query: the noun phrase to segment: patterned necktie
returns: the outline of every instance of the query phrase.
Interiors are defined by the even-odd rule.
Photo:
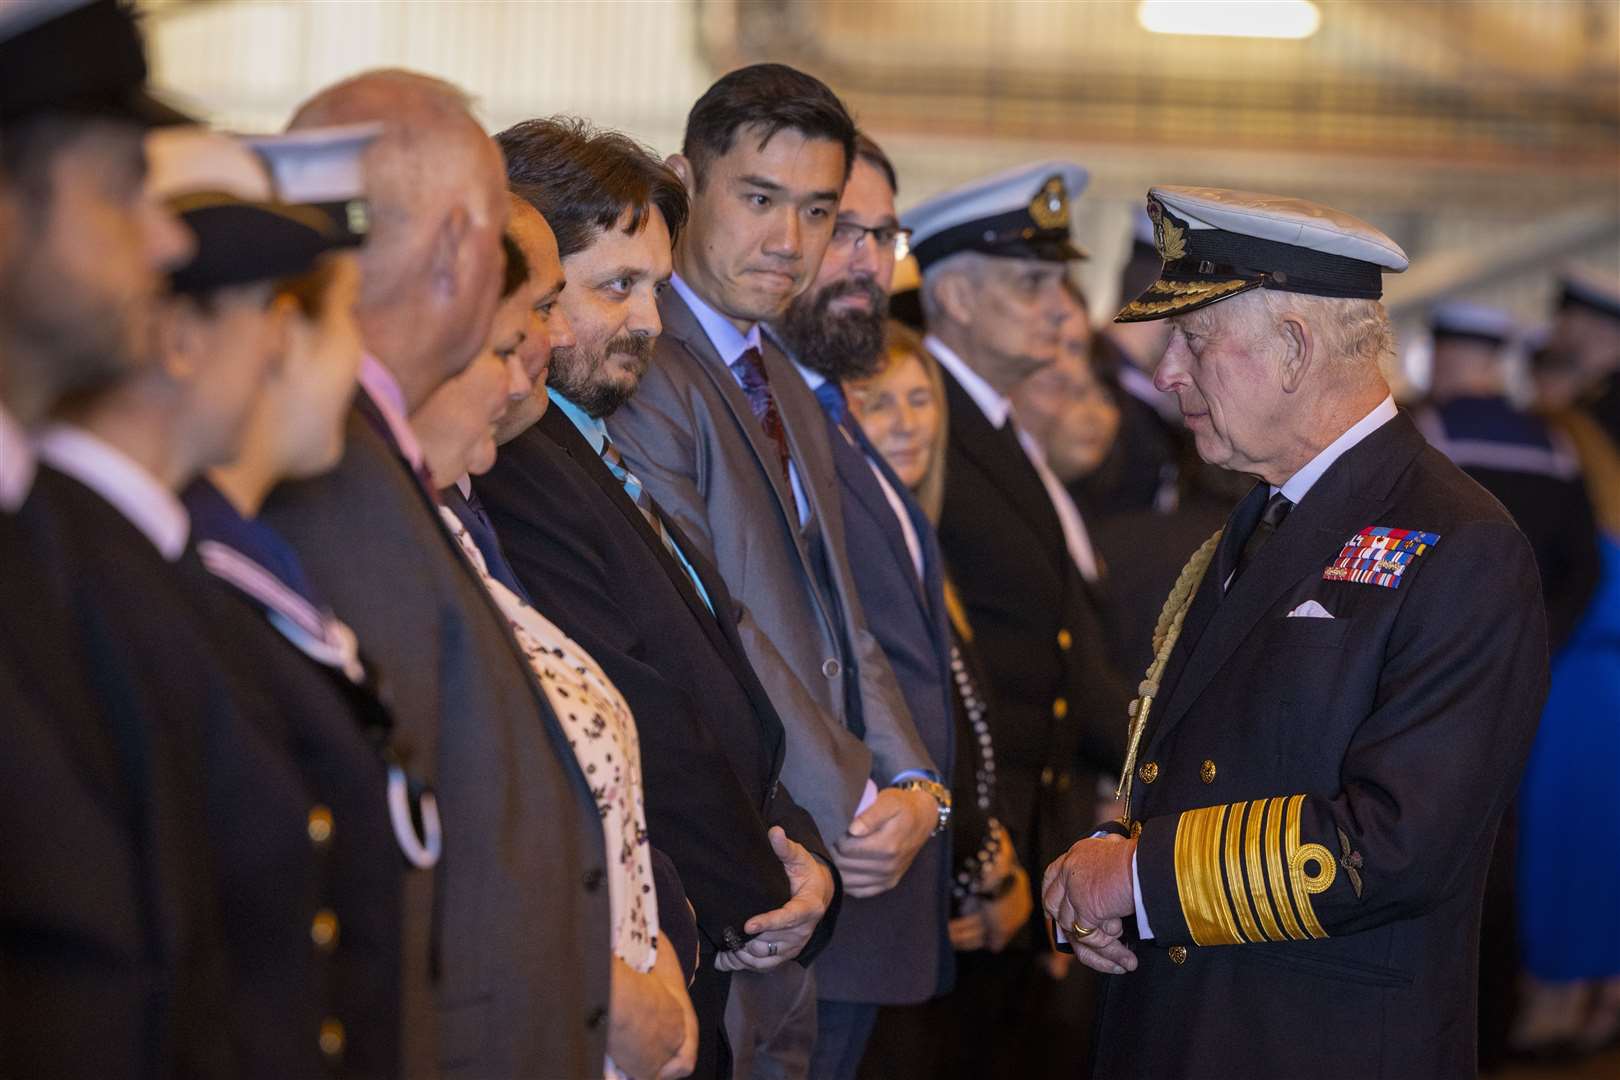
[[[686,574],[700,597],[713,614],[713,605],[702,583],[681,552],[656,510],[654,502],[635,475],[628,470],[619,451],[610,439],[604,439],[600,454],[609,471],[622,486],[665,549]]]
[[[739,378],[743,390],[748,399],[751,410],[776,448],[784,483],[791,492],[790,455],[785,431],[764,366],[761,352],[756,348],[750,347],[741,354],[731,366]]]

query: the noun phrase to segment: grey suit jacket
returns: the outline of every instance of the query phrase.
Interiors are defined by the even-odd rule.
[[[782,353],[766,341],[765,364],[812,513],[802,528],[792,492],[781,474],[773,446],[695,316],[673,289],[659,301],[663,328],[651,365],[636,394],[607,421],[630,469],[722,574],[741,610],[740,638],[787,729],[788,749],[781,776],[830,842],[845,833],[869,777],[882,784],[903,770],[935,768],[910,719],[893,672],[866,624],[844,549],[842,520],[829,446],[818,403]]]
[[[503,619],[466,563],[394,446],[375,428],[376,409],[362,391],[350,419],[346,455],[333,474],[279,489],[265,509],[266,518],[292,542],[329,603],[354,628],[397,719],[396,742],[413,774],[431,776],[443,821],[444,851],[435,875],[413,875],[405,901],[404,1042],[409,1076],[601,1077],[609,994],[608,898],[604,878],[604,842],[594,803],[574,756]]]

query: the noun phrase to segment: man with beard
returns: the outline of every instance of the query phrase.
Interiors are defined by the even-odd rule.
[[[857,138],[856,160],[841,200],[832,238],[815,279],[770,329],[816,397],[824,414],[851,566],[869,626],[893,668],[918,732],[936,763],[950,776],[953,752],[950,651],[941,557],[932,527],[907,490],[849,414],[841,381],[870,374],[881,356],[888,295],[903,233],[895,211],[896,176],[892,165],[876,142],[863,134]],[[925,845],[897,886],[879,894],[862,885],[862,864],[835,854],[850,892],[837,941],[818,969],[818,1041],[813,1072],[818,1077],[853,1078],[880,1006],[914,1004],[949,990],[955,970],[947,929],[949,914],[948,849],[942,842]],[[919,948],[933,947],[937,963],[888,965],[877,945],[894,935],[898,926],[911,926]]]
[[[830,872],[814,860],[829,858],[815,824],[778,782],[784,747],[783,727],[736,636],[737,613],[720,576],[620,460],[603,421],[636,391],[661,328],[656,301],[671,275],[671,234],[678,234],[689,210],[684,190],[673,172],[628,138],[568,119],[529,120],[499,135],[510,177],[525,201],[513,219],[520,246],[546,244],[568,282],[559,299],[575,337],[550,355],[549,390],[513,407],[497,433],[503,442],[494,468],[474,484],[499,533],[507,558],[537,606],[592,653],[630,703],[641,735],[649,837],[675,864],[699,918],[699,962],[691,993],[700,1029],[697,1077],[730,1075],[723,1020],[733,970],[768,970],[795,959],[808,964],[831,933]]]
[[[854,160],[855,126],[840,100],[820,81],[780,64],[761,64],[731,72],[706,91],[689,113],[682,153],[668,159],[692,199],[692,215],[674,251],[675,274],[658,310],[664,330],[641,388],[608,422],[626,464],[719,571],[745,610],[738,636],[784,719],[788,745],[783,775],[842,857],[866,863],[859,888],[877,893],[894,886],[945,817],[948,807],[922,785],[939,779],[888,662],[869,629],[848,561],[825,422],[814,397],[776,346],[761,336],[761,323],[777,319],[814,277],[835,226],[837,206]],[[788,966],[761,980],[751,972],[734,983],[729,1023],[741,1073],[746,1060],[801,1076],[808,1068],[814,981]],[[936,966],[936,930],[899,924],[865,964]]]

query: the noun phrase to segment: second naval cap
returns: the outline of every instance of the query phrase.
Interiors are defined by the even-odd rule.
[[[1519,337],[1518,327],[1512,316],[1502,309],[1461,301],[1451,301],[1436,306],[1431,313],[1429,324],[1431,335],[1436,341],[1444,339],[1460,339],[1500,347]]]
[[[381,123],[364,123],[296,130],[277,135],[246,137],[243,142],[258,154],[270,172],[278,201],[317,206],[330,216],[340,232],[356,245],[370,232],[370,210],[366,199],[363,160],[365,151],[384,130]]]
[[[1150,188],[1147,206],[1164,266],[1158,279],[1116,315],[1116,322],[1150,321],[1192,311],[1259,287],[1328,297],[1376,299],[1382,296],[1382,273],[1404,271],[1409,263],[1404,251],[1380,230],[1350,215],[1302,199],[1214,188],[1167,186]]]
[[[1085,253],[1074,244],[1071,234],[1071,201],[1082,193],[1088,180],[1087,170],[1071,162],[1048,161],[1007,170],[935,196],[903,214],[902,223],[912,230],[911,247],[921,272],[950,255],[968,251],[990,255],[1063,262],[1085,258]]]
[[[1601,275],[1583,268],[1572,268],[1563,275],[1559,282],[1559,308],[1575,307],[1584,308],[1612,319],[1620,320],[1620,278]]]

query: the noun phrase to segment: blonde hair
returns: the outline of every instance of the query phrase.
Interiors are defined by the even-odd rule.
[[[930,451],[928,468],[913,493],[929,521],[938,525],[943,503],[945,482],[945,461],[949,419],[943,376],[937,362],[928,352],[920,336],[910,328],[897,321],[890,320],[886,323],[883,349],[878,364],[870,375],[849,382],[847,389],[854,395],[862,395],[867,387],[886,376],[908,359],[914,358],[922,367],[938,408],[940,420]]]

